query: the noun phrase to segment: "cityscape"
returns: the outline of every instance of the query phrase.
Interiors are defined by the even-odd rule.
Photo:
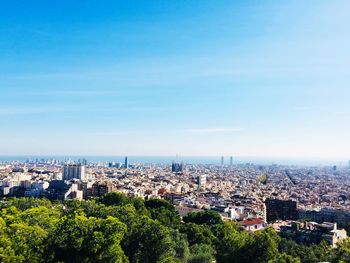
[[[0,263],[350,263],[350,0],[289,1],[223,0],[218,1],[124,0],[26,1],[0,1]]]
[[[161,199],[166,200],[173,204],[180,215],[185,216],[192,212],[210,210],[218,212],[223,219],[238,222],[250,233],[271,226],[282,233],[292,231],[295,222],[301,223],[305,220],[314,223],[315,230],[302,236],[295,234],[295,238],[306,238],[308,234],[310,239],[322,227],[329,230],[329,235],[320,237],[313,242],[325,240],[335,247],[336,243],[346,238],[347,234],[344,228],[350,227],[350,165],[341,167],[333,166],[288,166],[275,164],[267,165],[259,165],[251,163],[234,164],[234,156],[227,157],[229,163],[225,163],[225,156],[218,158],[221,164],[189,164],[174,161],[168,164],[144,163],[129,163],[127,155],[122,161],[100,162],[90,162],[86,159],[59,161],[61,160],[37,158],[23,162],[15,161],[2,162],[0,168],[0,192],[2,197],[24,197],[47,198],[54,201],[77,200],[89,200],[100,197],[112,192],[119,192],[128,196],[145,200],[154,199]],[[332,226],[324,225],[332,222]]]

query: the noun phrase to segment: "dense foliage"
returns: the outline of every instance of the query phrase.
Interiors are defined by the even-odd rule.
[[[110,193],[97,200],[89,201],[67,201],[63,203],[55,203],[44,199],[24,198],[3,200],[0,204],[0,262],[119,262],[142,263],[209,263],[215,260],[219,263],[242,263],[249,262],[265,263],[336,262],[350,262],[350,240],[346,240],[335,249],[331,249],[326,243],[310,246],[299,245],[292,241],[281,239],[273,229],[267,229],[250,235],[235,223],[231,222],[224,222],[217,213],[210,211],[205,211],[198,213],[191,213],[181,220],[179,215],[171,204],[162,200],[151,200],[145,201],[135,198],[131,198],[119,193]]]

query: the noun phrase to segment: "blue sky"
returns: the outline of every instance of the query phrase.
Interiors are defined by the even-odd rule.
[[[1,1],[0,14],[0,155],[223,155],[272,157],[325,158],[350,158],[350,29],[350,1],[204,1]]]

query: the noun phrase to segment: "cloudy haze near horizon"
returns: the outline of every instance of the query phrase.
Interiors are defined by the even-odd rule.
[[[193,155],[208,156],[221,155],[298,157],[313,158],[350,158],[350,60],[349,1],[102,1],[10,1],[0,5],[0,119],[0,155]]]

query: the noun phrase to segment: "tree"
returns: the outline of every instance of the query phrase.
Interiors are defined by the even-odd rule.
[[[326,262],[331,261],[331,259],[333,251],[331,246],[324,240],[320,243],[320,244],[312,246],[312,249],[317,259],[317,261],[322,262]]]
[[[122,244],[124,250],[126,254],[129,258],[130,262],[141,263],[152,263],[166,260],[174,259],[176,254],[175,247],[172,237],[170,229],[164,226],[158,222],[144,216],[136,226],[134,226],[132,230],[124,240]]]
[[[50,250],[54,252],[53,261],[76,262],[127,262],[127,259],[120,246],[120,243],[126,231],[126,226],[117,219],[112,217],[109,217],[105,219],[100,219],[93,217],[87,217],[83,214],[76,214],[63,217],[59,222],[54,232],[50,241]]]
[[[49,231],[54,228],[59,219],[61,215],[61,211],[59,209],[53,208],[49,208],[44,206],[41,206],[37,207],[33,207],[23,211],[20,216],[22,222],[24,222],[29,225],[32,226],[36,226],[36,225],[47,231]]]
[[[216,258],[218,263],[241,263],[246,262],[245,256],[247,252],[245,251],[248,240],[249,242],[249,237],[248,233],[241,228],[235,223],[231,222],[226,222],[223,224],[218,225],[213,228],[213,232],[216,237],[215,243],[216,253],[217,251]]]
[[[68,200],[63,202],[63,204],[65,208],[65,212],[68,213],[73,212],[73,213],[79,210],[82,210],[86,216],[91,217],[99,217],[99,213],[106,207],[104,204],[99,203],[94,200],[83,201],[77,200]]]
[[[31,262],[42,262],[47,254],[46,252],[48,235],[54,224],[54,220],[58,217],[60,213],[52,207],[53,208],[48,208],[45,206],[37,206],[27,205],[19,199],[11,200],[12,202],[20,203],[22,207],[29,207],[22,211],[14,206],[9,206],[1,210],[2,226],[1,237],[2,241],[1,258],[4,258],[1,262],[5,261],[9,258],[15,257],[20,263],[22,257],[23,258]],[[31,204],[33,200],[27,198],[26,200]]]
[[[152,199],[145,202],[146,207],[150,213],[152,219],[157,220],[167,227],[176,228],[180,225],[181,221],[179,214],[175,209],[175,207],[167,201],[158,199]]]
[[[275,260],[279,253],[278,248],[279,243],[280,239],[275,230],[271,228],[267,228],[267,229],[260,231],[255,232],[250,238],[244,248],[246,257],[245,256],[244,262],[249,262],[253,258],[256,263],[265,263],[271,260]]]
[[[187,216],[183,217],[183,221],[187,223],[193,223],[198,224],[200,225],[205,224],[210,226],[223,223],[223,221],[220,215],[216,212],[209,210],[207,211],[203,211],[195,213],[189,213]]]
[[[122,222],[127,225],[128,229],[140,219],[140,216],[136,209],[134,205],[130,203],[125,205],[119,206],[113,205],[109,206],[99,203],[95,202],[94,200],[90,201],[82,201],[72,200],[65,203],[69,211],[68,213],[75,213],[81,210],[85,215],[89,217],[104,218],[104,219],[110,216],[117,218]]]
[[[332,262],[350,262],[350,238],[347,238],[338,244],[334,252],[334,254]]]
[[[192,223],[188,223],[184,224],[180,227],[180,231],[186,235],[190,246],[197,244],[203,244],[212,245],[213,241],[214,241],[215,237],[210,229],[204,225],[199,225]]]
[[[131,201],[125,194],[116,192],[112,192],[106,194],[100,198],[99,197],[99,202],[107,206],[115,205],[117,206],[121,206],[132,203],[131,202]]]
[[[24,223],[17,223],[9,225],[9,230],[13,249],[16,255],[20,255],[24,257],[27,262],[45,262],[44,260],[46,257],[48,232],[43,229],[37,225],[31,226]]]
[[[10,263],[17,262],[79,262],[88,263],[92,262],[171,263],[208,263],[214,261],[214,255],[217,263],[281,263],[350,262],[350,238],[338,244],[337,248],[333,249],[324,241],[317,245],[309,246],[280,238],[274,230],[270,228],[250,234],[235,222],[223,222],[219,214],[212,211],[205,211],[198,213],[191,213],[184,219],[185,223],[180,224],[177,212],[171,204],[162,200],[150,200],[144,203],[141,199],[129,198],[122,194],[112,193],[98,200],[86,201],[67,201],[63,203],[53,203],[44,199],[25,198],[21,199],[16,198],[0,202],[0,262]]]
[[[99,217],[105,218],[109,216],[111,216],[117,218],[122,222],[127,225],[128,229],[129,230],[140,221],[141,218],[140,215],[132,204],[127,204],[129,205],[119,206],[111,206],[102,208],[99,212]]]
[[[15,262],[23,262],[25,258],[24,257],[23,255],[16,255],[14,249],[13,250],[13,245],[10,238],[7,233],[7,227],[5,222],[1,217],[0,220],[0,262],[6,263]]]
[[[284,253],[281,253],[283,254],[279,254],[275,259],[269,261],[268,263],[301,263],[300,259],[299,258],[295,258],[291,256]]]
[[[44,206],[47,207],[51,207],[54,205],[47,199],[43,198],[39,198],[29,197],[31,198],[25,197],[27,198],[11,198],[6,200],[6,202],[1,202],[0,204],[0,208],[7,208],[13,206],[20,210],[24,211],[25,210],[34,207]]]
[[[295,258],[300,258],[301,262],[306,263],[323,262],[327,262],[331,261],[332,250],[328,243],[324,241],[317,245],[313,245],[309,246],[304,244],[297,244],[296,242],[282,238],[279,245],[279,251],[286,254],[290,255]]]
[[[211,246],[204,244],[196,244],[191,247],[191,253],[188,263],[211,263],[214,259],[214,255],[213,257],[214,252]]]
[[[106,194],[100,198],[99,197],[98,201],[107,206],[123,206],[128,204],[132,204],[139,213],[143,215],[148,215],[147,210],[142,199],[138,198],[127,197],[125,194],[116,192],[112,192]]]
[[[180,233],[178,230],[173,230],[172,233],[172,239],[174,243],[175,257],[175,259],[179,262],[187,262],[188,259],[190,254],[189,245],[185,235]]]

